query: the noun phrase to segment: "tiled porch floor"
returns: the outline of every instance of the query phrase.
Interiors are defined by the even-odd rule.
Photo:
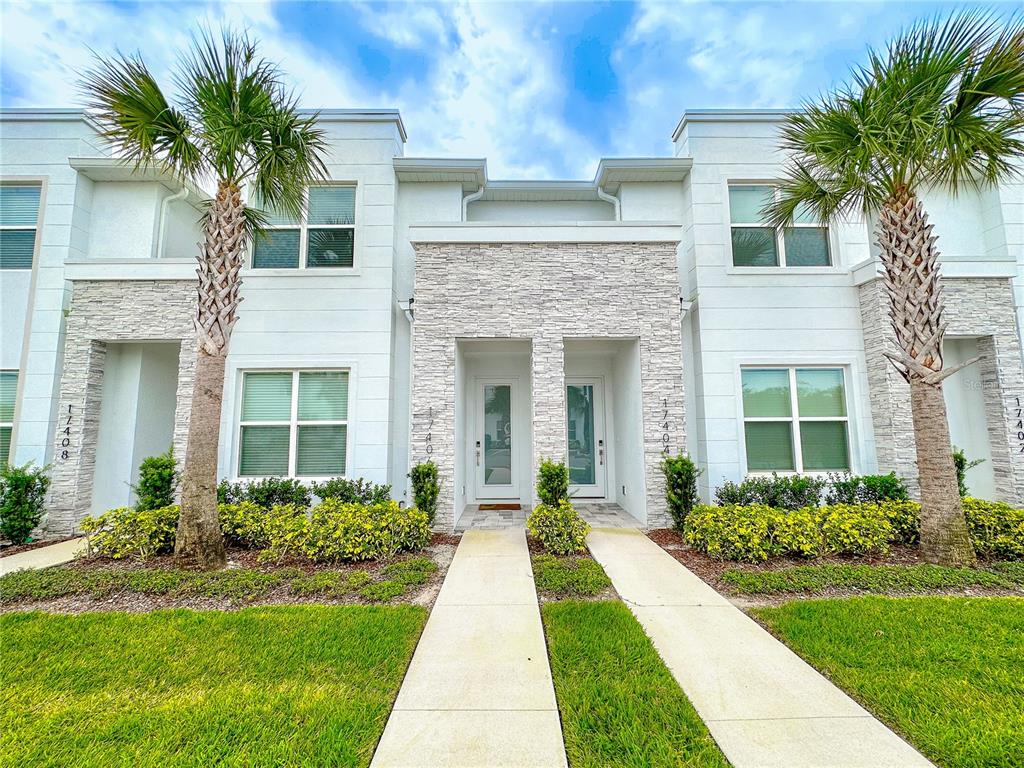
[[[471,529],[499,529],[522,528],[531,509],[525,506],[519,510],[481,510],[478,505],[467,505],[456,525],[456,531],[465,531]],[[631,516],[615,503],[591,502],[578,502],[573,505],[586,521],[594,528],[610,527],[615,528],[644,528],[643,524]]]

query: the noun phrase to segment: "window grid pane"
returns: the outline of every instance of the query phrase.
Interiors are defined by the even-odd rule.
[[[36,232],[33,228],[25,230],[0,230],[0,268],[7,269],[28,269],[32,268]]]
[[[291,416],[292,380],[293,376],[292,372],[270,372],[266,373],[246,373],[244,377],[242,412],[242,421],[289,421]]]
[[[791,421],[779,421],[777,422],[746,422],[745,427],[745,441],[748,471],[791,471],[795,469]]]
[[[299,421],[344,421],[347,417],[348,393],[348,374],[344,372],[301,372],[299,384],[298,417]]]
[[[804,421],[800,423],[801,449],[804,471],[850,470],[846,421]]]
[[[26,185],[22,186],[8,185],[0,185],[0,226],[23,226],[34,227],[37,223],[41,188],[37,185]]]
[[[337,186],[310,187],[309,194],[308,225],[354,225],[355,187]]]
[[[804,417],[843,417],[847,416],[844,387],[843,371],[839,369],[797,369],[796,374],[799,416]]]
[[[801,227],[799,228],[785,228],[784,233],[785,257],[787,266],[830,266],[830,256],[828,244],[827,229],[818,227]]]
[[[0,422],[13,422],[18,378],[18,371],[4,371],[0,373]]]
[[[742,375],[744,417],[788,417],[792,415],[789,369],[744,369]]]
[[[245,426],[241,427],[239,475],[244,476],[284,476],[289,474],[289,456],[290,426]]]
[[[298,229],[285,229],[281,230],[267,230],[254,238],[252,268],[295,268],[299,267],[300,233]]]
[[[776,232],[770,228],[732,227],[731,236],[733,259],[734,266],[748,267],[755,266],[779,266]]]
[[[352,267],[354,263],[354,229],[330,229],[310,228],[308,232],[306,267]]]
[[[6,426],[0,428],[0,466],[5,465],[10,461],[10,447],[12,436],[12,427]]]
[[[298,425],[296,472],[297,476],[331,476],[345,474],[347,439],[347,425],[342,425]]]
[[[773,200],[774,192],[772,187],[767,185],[738,185],[729,187],[730,221],[735,224],[754,224],[762,222],[761,210]]]

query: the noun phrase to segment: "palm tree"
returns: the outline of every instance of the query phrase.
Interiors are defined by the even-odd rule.
[[[295,96],[286,89],[281,72],[274,64],[257,56],[256,45],[247,35],[224,30],[218,40],[208,30],[193,38],[190,50],[181,54],[176,75],[177,104],[170,103],[139,55],[97,59],[96,67],[86,73],[82,82],[87,108],[118,155],[137,169],[154,166],[169,171],[183,181],[197,184],[216,182],[216,194],[202,217],[202,239],[198,255],[198,299],[195,325],[198,341],[194,388],[181,490],[181,509],[175,549],[178,564],[211,568],[222,567],[226,561],[218,520],[216,494],[219,433],[226,356],[240,301],[241,271],[249,241],[265,219],[259,212],[247,207],[242,195],[248,190],[266,206],[294,215],[299,213],[304,187],[327,176],[323,158],[326,143],[313,115],[299,115]]]
[[[958,490],[941,382],[976,359],[952,368],[943,368],[943,305],[936,238],[919,196],[924,189],[944,189],[954,193],[995,184],[1014,174],[1014,163],[1024,155],[1024,28],[1018,15],[1003,22],[991,15],[968,12],[915,24],[882,52],[870,52],[868,65],[854,72],[853,83],[790,116],[781,131],[781,147],[791,155],[778,200],[763,211],[774,226],[786,226],[801,207],[825,222],[856,213],[878,221],[876,229],[897,352],[884,352],[909,384],[922,503],[921,545],[926,558],[934,562],[963,565],[975,563]]]

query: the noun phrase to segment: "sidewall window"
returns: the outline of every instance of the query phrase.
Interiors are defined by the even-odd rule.
[[[332,184],[308,187],[304,197],[301,214],[298,218],[272,211],[267,212],[267,223],[264,232],[257,236],[253,244],[251,265],[255,269],[291,269],[354,268],[355,237],[356,185],[347,184]]]
[[[832,265],[828,228],[820,224],[805,210],[799,208],[790,226],[776,229],[765,225],[760,211],[775,198],[779,191],[770,184],[756,184],[730,183],[728,188],[732,266],[741,268],[752,267],[827,267]]]
[[[0,184],[0,269],[32,269],[37,235],[41,188],[40,184]]]

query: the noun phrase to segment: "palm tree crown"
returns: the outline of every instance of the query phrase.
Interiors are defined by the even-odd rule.
[[[179,177],[197,184],[215,178],[217,183],[239,188],[246,186],[267,206],[295,216],[299,211],[304,187],[328,175],[322,157],[326,144],[321,131],[316,128],[317,115],[298,113],[296,96],[287,90],[278,66],[257,56],[256,45],[246,34],[224,30],[219,43],[208,30],[193,38],[190,51],[182,56],[174,80],[178,93],[178,105],[171,104],[138,53],[99,60],[95,68],[85,73],[82,84],[90,115],[101,125],[104,137],[135,167],[153,165],[166,168]]]
[[[961,187],[991,184],[1014,173],[1014,161],[1024,156],[1024,26],[1018,16],[1005,23],[990,15],[964,12],[944,21],[934,20],[918,23],[881,52],[870,52],[868,65],[854,72],[853,84],[790,116],[782,129],[781,147],[791,155],[778,200],[765,212],[776,226],[789,223],[800,206],[824,222],[848,213],[874,213],[888,203],[902,202],[919,189],[940,185],[956,193]]]

